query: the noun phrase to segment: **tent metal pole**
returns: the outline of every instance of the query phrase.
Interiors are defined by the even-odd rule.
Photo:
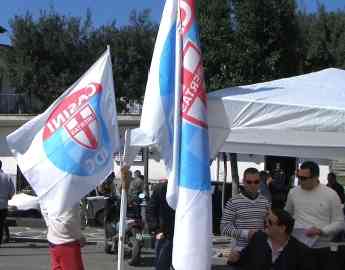
[[[143,201],[142,199],[141,208],[141,215],[144,222],[144,230],[143,230],[145,234],[148,234],[147,215],[147,206],[149,198],[149,152],[149,147],[146,147],[143,149],[144,153],[144,193],[145,195]]]
[[[224,169],[223,181],[222,190],[222,212],[224,211],[224,207],[226,202],[225,196],[226,198],[226,188],[227,172],[227,157],[226,153],[222,153]]]
[[[146,199],[149,194],[149,180],[148,176],[149,168],[149,147],[145,147],[144,149],[143,147],[144,155],[144,189],[145,197]]]
[[[233,196],[239,193],[239,180],[238,169],[237,158],[237,154],[235,153],[230,153],[230,162],[231,166],[232,184],[232,196]]]
[[[220,153],[218,153],[216,161],[216,181],[219,182],[220,178],[219,180],[220,172]]]

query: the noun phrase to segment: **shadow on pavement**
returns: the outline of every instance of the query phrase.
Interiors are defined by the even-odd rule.
[[[140,267],[153,267],[154,265],[154,257],[141,257],[140,262],[141,263],[137,266]]]
[[[20,245],[13,243],[13,245],[11,245],[11,241],[9,244],[3,245],[2,244],[1,249],[10,249],[25,248],[42,249],[47,249],[48,247],[48,245],[37,245],[33,243],[22,244]]]
[[[26,256],[24,257],[30,256],[34,256],[32,257],[39,256],[47,256],[47,253],[27,253],[19,254],[21,253],[17,253],[15,254],[1,254],[0,257],[21,257]]]
[[[214,270],[229,270],[229,266],[227,265],[213,265],[211,269]]]

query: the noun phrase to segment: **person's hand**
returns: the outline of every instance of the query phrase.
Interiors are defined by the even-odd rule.
[[[266,181],[267,185],[270,185],[272,183],[273,179],[271,176],[268,176],[267,180]]]
[[[229,253],[227,262],[231,264],[234,263],[238,262],[240,258],[240,253],[237,251],[233,250]]]
[[[80,247],[82,248],[86,245],[87,241],[86,243],[86,239],[83,235],[79,240]]]
[[[156,240],[164,239],[165,238],[164,233],[160,232],[161,233],[156,234]]]
[[[305,230],[305,234],[307,237],[311,237],[320,236],[321,234],[321,230],[315,227],[311,227],[311,228]]]
[[[253,236],[258,230],[254,229],[250,229],[248,233],[248,240],[252,240],[251,239]]]

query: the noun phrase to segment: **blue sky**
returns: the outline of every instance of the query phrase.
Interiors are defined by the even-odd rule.
[[[141,10],[148,8],[152,10],[152,19],[157,22],[159,22],[165,0],[5,0],[1,1],[0,16],[0,25],[9,30],[8,21],[16,15],[22,15],[29,11],[35,16],[39,15],[40,10],[47,9],[52,5],[61,14],[81,17],[85,17],[87,8],[91,8],[93,21],[95,26],[98,26],[112,22],[115,18],[119,25],[125,25],[128,21],[129,14],[132,9]],[[343,9],[345,8],[345,4],[344,0],[320,0],[321,3],[325,4],[327,10],[335,10],[339,8]],[[316,0],[297,0],[298,4],[305,6],[308,11],[315,11],[317,6]],[[9,44],[9,33],[0,35],[0,43]]]

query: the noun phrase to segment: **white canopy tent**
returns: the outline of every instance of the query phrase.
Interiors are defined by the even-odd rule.
[[[345,160],[345,70],[330,68],[321,71],[299,76],[245,86],[232,87],[210,93],[208,97],[210,150],[213,157],[219,152],[244,153],[266,155],[291,156],[295,157]]]

